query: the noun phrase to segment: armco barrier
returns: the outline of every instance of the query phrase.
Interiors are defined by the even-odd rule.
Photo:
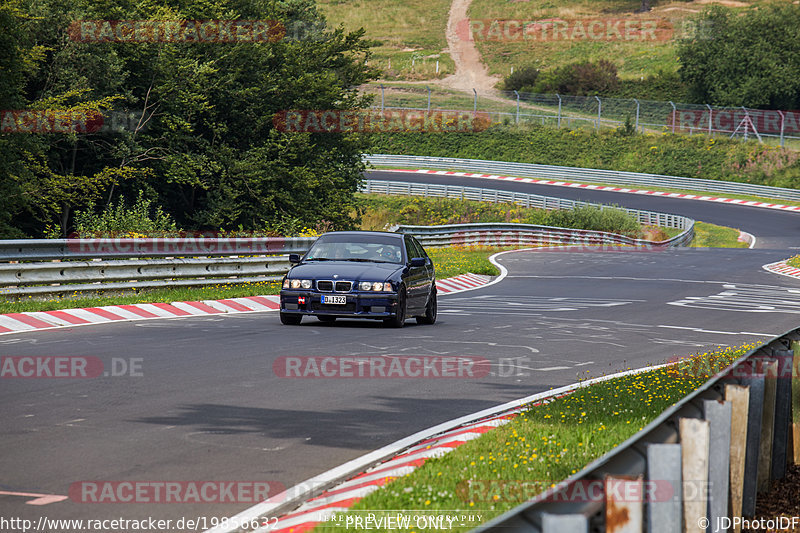
[[[360,188],[360,192],[382,194],[453,198],[457,199],[483,201],[498,203],[514,203],[525,207],[551,210],[560,209],[573,209],[577,207],[593,206],[602,209],[612,208],[621,210],[635,217],[640,224],[682,229],[687,230],[693,228],[695,221],[687,217],[677,215],[632,209],[614,207],[606,205],[531,194],[482,188],[397,181],[365,180]]]
[[[373,154],[364,156],[364,160],[373,165],[382,167],[448,170],[455,169],[465,171],[553,180],[558,180],[642,187],[658,187],[662,188],[706,191],[731,194],[800,201],[800,190],[733,182],[630,172],[509,162],[439,157]]]
[[[280,238],[259,237],[223,239],[198,237],[182,239],[112,239],[10,240],[0,241],[0,266],[0,295],[29,296],[85,291],[137,289],[171,286],[204,286],[220,284],[269,282],[279,279],[289,268],[287,253],[304,253],[314,241],[314,237]],[[644,224],[683,229],[681,234],[667,241],[655,243],[607,233],[517,224],[480,224],[434,227],[405,227],[402,232],[418,235],[425,245],[432,246],[483,244],[624,244],[638,246],[681,246],[689,243],[693,237],[694,221],[685,217],[661,213],[625,209]],[[590,204],[550,197],[477,188],[366,180],[362,185],[362,192],[460,198],[497,202],[513,202],[530,207],[550,209],[569,209]]]
[[[491,246],[508,246],[554,244],[585,245],[622,245],[652,247],[668,247],[683,246],[692,241],[693,231],[691,227],[680,234],[668,240],[656,242],[633,238],[622,235],[604,232],[523,224],[501,223],[491,224],[461,224],[434,226],[398,226],[395,231],[414,235],[425,247],[482,245]]]
[[[798,358],[795,354],[800,338],[800,329],[795,329],[747,353],[732,365],[666,411],[627,441],[548,491],[483,525],[477,531],[493,532],[570,533],[641,531],[652,533],[672,533],[734,530],[724,519],[754,517],[758,495],[767,491],[770,481],[785,477],[787,463],[800,463],[800,389],[798,385]],[[666,480],[671,492],[665,497],[628,497],[632,494],[642,495]],[[577,488],[584,489],[591,484],[595,487],[596,498],[568,498]]]

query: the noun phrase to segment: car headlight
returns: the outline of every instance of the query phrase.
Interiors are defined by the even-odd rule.
[[[391,291],[392,289],[391,283],[387,282],[372,282],[362,281],[359,285],[360,291]]]
[[[297,279],[286,279],[284,281],[283,288],[286,289],[310,289],[312,285],[311,280],[303,279],[305,280]]]

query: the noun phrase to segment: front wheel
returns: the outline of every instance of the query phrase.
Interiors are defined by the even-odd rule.
[[[389,319],[384,320],[384,324],[389,327],[398,328],[402,328],[404,325],[406,317],[406,294],[405,289],[401,289],[398,294],[397,304],[397,308],[395,316]]]
[[[437,297],[437,292],[434,287],[431,293],[425,310],[425,314],[416,318],[418,324],[431,325],[436,322],[438,308]]]
[[[302,315],[298,314],[281,313],[281,311],[280,316],[281,323],[285,325],[299,325],[302,320]]]

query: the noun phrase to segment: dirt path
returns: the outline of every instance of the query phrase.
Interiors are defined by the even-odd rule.
[[[463,38],[458,35],[458,25],[468,19],[468,9],[472,0],[453,0],[451,5],[446,32],[446,37],[448,45],[448,51],[455,63],[456,73],[443,79],[436,84],[470,93],[474,87],[480,95],[494,92],[494,86],[501,79],[496,76],[490,76],[486,67],[482,61],[480,53],[477,49],[474,42]]]

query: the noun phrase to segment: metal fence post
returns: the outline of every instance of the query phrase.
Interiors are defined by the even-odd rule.
[[[519,124],[520,104],[520,98],[519,93],[515,90],[513,91],[516,97],[516,118],[515,123]]]
[[[635,126],[635,130],[638,130],[639,126],[640,108],[640,104],[639,100],[634,98],[633,100],[635,101],[636,105],[636,115]]]
[[[561,127],[561,121],[562,105],[562,101],[561,96],[557,93],[556,92],[556,96],[558,99],[558,108],[557,123],[558,127]]]
[[[476,113],[477,113],[477,98],[478,100],[477,92],[475,88],[473,88],[474,98],[473,112]]]
[[[430,112],[431,106],[431,89],[427,86],[426,85],[427,93],[427,111]]]
[[[710,136],[712,133],[712,122],[713,108],[708,104],[706,104],[707,107],[709,111],[708,132]]]
[[[781,111],[777,111],[780,115],[781,119],[780,140],[780,146],[784,148],[784,135],[785,117],[784,113]]]
[[[381,93],[381,112],[384,112],[384,105],[385,99],[384,88],[383,84],[380,85]]]
[[[596,101],[597,99],[598,105],[598,116],[596,125],[596,129],[599,129],[601,117],[601,113],[602,105],[600,98],[597,96],[595,96]]]
[[[673,110],[672,115],[672,133],[676,132],[675,131],[676,121],[676,108],[675,104],[671,101],[669,101],[670,105],[671,105]]]

